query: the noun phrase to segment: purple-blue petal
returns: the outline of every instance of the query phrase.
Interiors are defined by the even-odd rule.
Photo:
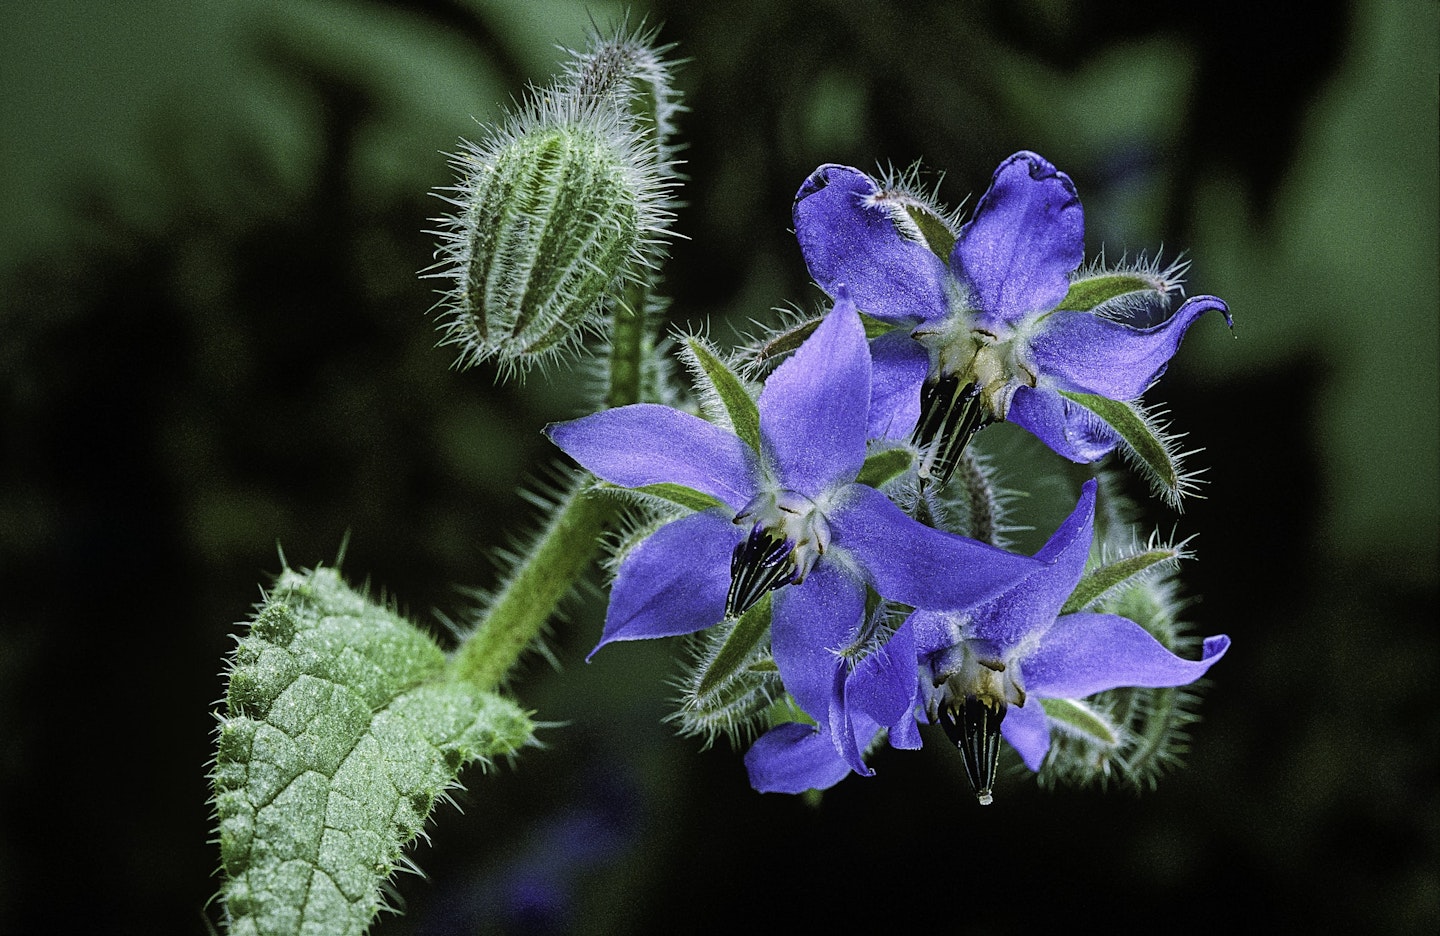
[[[869,349],[858,314],[842,289],[833,309],[799,348],[770,375],[758,401],[762,446],[784,488],[812,497],[839,482],[850,482],[856,477],[864,460],[871,373]]]
[[[744,760],[752,787],[759,792],[802,793],[811,789],[827,789],[849,774],[851,768],[838,753],[828,734],[808,725],[793,722],[776,726],[757,739],[746,754]]]
[[[1220,311],[1229,324],[1231,320],[1226,303],[1211,295],[1189,298],[1167,321],[1148,328],[1138,329],[1103,316],[1081,311],[1059,311],[1046,317],[1028,343],[1029,357],[1043,375],[1058,388],[1096,394],[1125,402],[1136,399],[1163,373],[1191,324],[1207,311]]]
[[[1017,752],[1029,770],[1038,771],[1042,764],[1050,743],[1049,721],[1038,698],[1033,698],[1024,706],[1008,706],[1001,727],[1002,735]]]
[[[929,370],[929,352],[904,329],[897,329],[870,341],[872,363],[868,437],[874,439],[908,440],[918,421],[920,412],[921,387]]]
[[[841,285],[848,286],[859,309],[884,321],[913,322],[941,318],[948,310],[946,282],[949,276],[943,261],[924,246],[901,236],[887,210],[872,202],[879,189],[875,182],[857,169],[828,163],[811,174],[798,190],[792,212],[796,235],[812,278],[833,298]]]
[[[545,434],[584,468],[603,480],[628,488],[660,483],[680,484],[713,496],[738,512],[754,497],[759,473],[758,460],[753,450],[733,433],[684,412],[656,404],[636,404],[599,412],[579,419],[546,426]]]
[[[916,648],[912,628],[902,625],[885,644],[858,663],[844,683],[842,719],[832,710],[831,726],[844,756],[856,772],[868,776],[874,773],[863,761],[862,754],[881,728],[888,729],[890,742],[893,747],[920,747],[919,734],[914,728],[918,689]]]
[[[1228,649],[1230,639],[1223,635],[1206,638],[1200,660],[1188,660],[1175,655],[1137,623],[1119,616],[1093,613],[1079,613],[1062,616],[1029,655],[1020,661],[1026,691],[1038,696],[1076,699],[1117,687],[1170,687],[1188,684],[1201,677]]]
[[[633,549],[622,563],[611,591],[602,638],[595,651],[609,642],[688,634],[717,623],[724,617],[731,552],[746,534],[717,509],[695,513],[665,525]]]
[[[920,608],[936,610],[960,610],[990,600],[1037,569],[1036,561],[974,540],[933,529],[910,518],[878,491],[858,483],[846,489],[844,503],[828,515],[833,538],[831,547],[845,550],[882,597]]]
[[[1118,437],[1094,414],[1051,389],[1020,387],[1014,392],[1006,419],[1030,432],[1058,454],[1074,462],[1084,464],[1096,461],[1113,451],[1119,441]]]
[[[961,282],[970,289],[972,301],[978,308],[977,324],[1014,324],[1028,315],[1052,310],[1068,292],[1070,274],[1083,262],[1083,210],[1071,179],[1035,153],[1019,152],[1007,159],[996,171],[991,186],[979,201],[973,218],[960,231],[950,262]]]
[[[854,642],[864,621],[865,589],[832,563],[821,560],[802,584],[785,586],[775,592],[772,605],[772,652],[784,685],[800,707],[822,724],[828,723],[833,705],[840,698],[845,670],[839,651]]]
[[[1083,572],[1093,538],[1097,482],[1093,478],[1084,484],[1076,507],[1034,558],[1043,564],[1032,574],[995,599],[972,611],[972,636],[987,642],[1003,657],[1028,638],[1037,637],[1053,624],[1061,608],[1074,590]]]

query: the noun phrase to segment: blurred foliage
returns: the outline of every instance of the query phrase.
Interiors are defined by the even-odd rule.
[[[1078,180],[1093,252],[1190,251],[1192,288],[1230,301],[1239,338],[1201,322],[1158,390],[1210,464],[1208,500],[1152,520],[1195,540],[1200,559],[1183,570],[1198,633],[1229,632],[1236,649],[1215,672],[1187,766],[1146,797],[1037,789],[1013,777],[991,809],[972,808],[954,751],[881,755],[875,780],[848,780],[810,811],[798,800],[753,795],[735,754],[674,738],[665,724],[674,646],[622,645],[581,664],[598,634],[598,596],[557,627],[549,648],[564,672],[533,664],[516,689],[541,719],[567,722],[540,734],[548,746],[474,785],[415,858],[434,877],[399,882],[406,916],[385,919],[377,932],[697,932],[906,922],[982,932],[1072,922],[1078,912],[1116,928],[1432,931],[1440,921],[1436,596],[1437,546],[1437,5],[1427,0],[1310,3],[1300,29],[1290,4],[1101,2],[655,3],[634,5],[684,57],[686,206],[666,283],[675,324],[706,324],[721,343],[778,304],[819,305],[788,227],[794,189],[822,161],[904,166],[921,157],[948,203],[982,192],[997,162],[1017,148],[1037,149]],[[554,48],[621,14],[620,4],[486,0],[255,0],[219,5],[150,0],[120,4],[0,4],[0,575],[7,601],[0,615],[0,931],[198,932],[217,879],[204,773],[228,636],[285,554],[294,566],[331,560],[348,530],[347,575],[385,590],[440,632],[467,607],[459,587],[493,585],[488,556],[533,516],[516,487],[544,475],[553,458],[538,430],[578,405],[566,381],[500,387],[489,371],[454,372],[427,319],[434,187],[451,183],[444,154],[555,65]],[[1027,454],[1003,425],[980,437],[992,451]],[[1030,508],[1041,539],[1058,506],[1042,494]],[[768,919],[759,894],[784,896]],[[120,723],[142,740],[122,748]]]

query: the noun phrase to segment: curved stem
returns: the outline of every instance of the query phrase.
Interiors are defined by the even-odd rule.
[[[490,604],[476,629],[455,652],[450,665],[455,676],[482,690],[491,690],[501,684],[561,601],[592,563],[604,533],[622,510],[617,499],[590,495],[590,476],[581,476],[572,484],[546,528]],[[611,374],[608,402],[613,406],[638,402],[640,386],[640,356],[645,343],[643,311],[647,290],[635,288],[616,307],[612,331]],[[639,310],[631,312],[630,303],[634,302]]]

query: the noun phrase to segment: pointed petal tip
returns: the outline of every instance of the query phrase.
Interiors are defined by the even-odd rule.
[[[1228,327],[1233,331],[1234,327],[1234,320],[1227,303],[1218,297],[1210,295],[1199,295],[1187,299],[1175,313],[1177,317],[1183,313],[1189,315],[1192,319],[1210,311],[1220,311]]]

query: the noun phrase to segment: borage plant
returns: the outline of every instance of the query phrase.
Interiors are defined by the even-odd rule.
[[[348,587],[334,569],[285,570],[268,591],[231,659],[212,775],[222,864],[224,921],[233,933],[364,932],[384,905],[384,884],[466,765],[514,755],[534,740],[531,714],[499,689],[560,602],[611,542],[614,579],[598,647],[639,638],[684,638],[676,720],[683,733],[737,745],[755,790],[805,794],[872,770],[877,748],[918,749],[925,735],[954,742],[979,802],[993,800],[1004,739],[1044,781],[1148,784],[1175,755],[1194,712],[1194,684],[1229,647],[1224,635],[1196,644],[1177,618],[1176,568],[1188,549],[1136,531],[1107,456],[1118,448],[1175,507],[1195,484],[1157,420],[1139,401],[1204,311],[1230,312],[1216,297],[1194,297],[1171,311],[1183,266],[1084,264],[1081,205],[1071,180],[1033,152],[1008,157],[965,224],[904,177],[877,179],[848,166],[824,165],[800,186],[793,209],[801,256],[831,302],[814,316],[772,324],[745,346],[725,351],[696,334],[662,336],[658,285],[678,182],[672,137],[679,103],[653,32],[599,34],[506,122],[454,157],[461,181],[441,194],[455,207],[440,231],[441,332],[464,366],[492,360],[505,376],[601,370],[591,414],[543,430],[575,463],[546,523],[451,651],[386,605]],[[1020,424],[1066,460],[1094,466],[1070,513],[1033,557],[1008,550],[1002,464],[978,450],[977,431],[1002,420]],[[674,345],[694,384],[691,394],[671,390],[662,349]]]

